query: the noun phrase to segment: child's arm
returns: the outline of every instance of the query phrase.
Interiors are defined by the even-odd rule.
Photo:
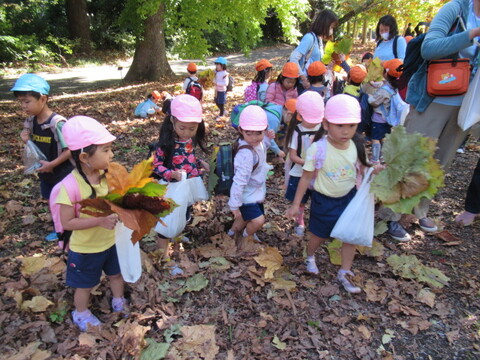
[[[75,217],[74,207],[69,205],[61,204],[60,207],[60,217],[62,225],[65,230],[82,230],[94,227],[100,226],[110,230],[114,229],[115,226],[118,220],[118,215],[114,214],[104,217],[97,217],[79,218]]]
[[[163,179],[168,182],[174,179],[180,181],[182,177],[182,171],[178,170],[172,170],[167,168],[164,164],[165,159],[164,154],[160,147],[154,152],[153,165],[153,171],[159,178]]]
[[[272,103],[275,98],[275,89],[276,83],[271,83],[273,84],[270,84],[266,92],[265,102],[270,103]]]
[[[297,149],[289,148],[289,156],[292,162],[293,162],[296,164],[302,165],[302,167],[305,163],[305,160],[298,156],[297,153]]]
[[[307,190],[312,179],[314,175],[314,171],[309,171],[303,170],[302,176],[298,184],[294,200],[292,204],[288,210],[287,209],[286,216],[289,218],[294,218],[298,214],[301,201]]]
[[[58,166],[69,159],[71,156],[70,150],[66,149],[59,156],[53,160],[49,162],[49,161],[40,160],[41,165],[43,166],[38,169],[37,168],[37,172],[42,173],[53,172],[54,168]]]
[[[24,127],[20,134],[21,140],[25,143],[27,143],[28,140],[30,140],[30,129]]]
[[[245,187],[248,183],[252,174],[255,159],[253,154],[249,149],[245,149],[239,151],[236,155],[234,161],[234,173],[233,182],[230,191],[230,198],[228,204],[231,210],[235,217],[240,214],[239,208],[243,203],[243,192]]]

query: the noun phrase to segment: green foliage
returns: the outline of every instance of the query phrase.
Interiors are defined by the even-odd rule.
[[[353,38],[346,36],[337,41],[338,42],[328,41],[324,50],[324,55],[321,61],[325,64],[329,64],[332,60],[333,53],[340,54],[349,54],[353,46]]]
[[[169,343],[158,343],[153,339],[147,338],[145,339],[148,345],[147,347],[143,349],[140,358],[140,360],[160,360],[165,358],[168,352],[170,345]]]
[[[67,314],[68,314],[68,310],[66,309],[59,309],[56,311],[51,313],[49,316],[50,321],[54,323],[63,323]]]
[[[200,291],[208,285],[209,281],[203,274],[198,273],[188,278],[184,286],[176,292],[178,295],[182,295],[186,292]]]

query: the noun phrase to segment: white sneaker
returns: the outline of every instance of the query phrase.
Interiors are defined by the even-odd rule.
[[[307,272],[311,273],[312,274],[318,275],[319,274],[319,270],[316,264],[315,260],[306,260],[305,265],[306,263]]]
[[[344,270],[340,269],[342,270],[339,270],[337,275],[337,279],[343,286],[346,291],[350,293],[360,293],[362,289],[354,285],[350,282],[346,276],[347,275],[354,276],[354,274],[350,271]]]
[[[305,232],[305,227],[303,225],[299,225],[294,228],[295,235],[296,234],[298,236],[304,236]]]

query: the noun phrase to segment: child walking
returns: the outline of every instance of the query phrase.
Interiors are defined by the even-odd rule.
[[[174,98],[171,103],[171,115],[167,116],[164,121],[160,130],[159,138],[154,155],[153,163],[154,169],[153,173],[154,177],[168,183],[182,180],[183,175],[188,179],[201,176],[202,168],[209,171],[209,164],[204,161],[197,159],[195,152],[195,146],[198,145],[203,150],[205,150],[203,143],[205,136],[205,127],[202,117],[202,108],[199,100],[192,96],[186,94],[182,94]],[[170,239],[160,234],[161,228],[158,224],[155,229],[158,233],[157,247],[163,251],[166,258],[167,251]],[[180,214],[188,219],[190,217],[191,207],[184,214]]]
[[[381,144],[386,134],[390,133],[392,126],[386,122],[386,115],[389,111],[392,97],[398,90],[398,79],[402,73],[396,70],[403,62],[399,59],[393,59],[384,62],[384,85],[376,90],[373,94],[368,97],[368,101],[373,108],[372,125],[371,135],[372,141],[372,163],[376,164],[380,163],[381,155]]]
[[[266,59],[262,59],[257,62],[255,68],[257,73],[251,84],[245,89],[244,94],[244,101],[247,102],[254,100],[259,100],[265,102],[266,97],[266,93],[269,85],[269,81],[272,74],[273,65]]]
[[[270,84],[267,90],[266,98],[266,102],[272,102],[283,106],[288,99],[298,97],[297,87],[299,80],[299,68],[297,63],[292,62],[288,62],[283,66],[282,72],[274,83]]]
[[[64,126],[66,119],[52,111],[48,105],[48,96],[50,91],[50,87],[46,80],[35,74],[23,74],[15,83],[11,89],[28,116],[24,123],[24,127],[20,135],[21,139],[25,143],[31,139],[46,157],[46,161],[40,160],[41,166],[37,170],[40,181],[40,188],[42,197],[48,200],[53,187],[73,170],[73,166],[70,161],[70,153],[64,140],[62,133],[62,127]],[[57,240],[57,233],[53,231],[46,236],[44,240],[53,241]]]
[[[215,89],[215,93],[214,97],[215,103],[219,109],[219,115],[217,116],[217,120],[225,115],[226,93],[227,88],[229,81],[229,74],[227,71],[227,60],[223,57],[218,57],[215,61],[215,75],[214,79]]]
[[[307,246],[307,271],[313,274],[319,273],[315,260],[315,252],[319,246],[330,238],[330,234],[338,219],[356,193],[356,184],[359,185],[364,168],[370,166],[367,159],[362,139],[355,131],[360,120],[360,107],[357,100],[347,94],[339,94],[328,100],[325,107],[325,118],[321,129],[314,138],[314,142],[307,151],[306,159],[293,203],[287,211],[287,216],[292,218],[298,215],[302,199],[313,179],[309,228],[310,234]],[[342,263],[337,275],[338,280],[348,292],[357,293],[362,290],[350,282],[346,275],[354,276],[351,269],[355,253],[355,245],[343,243],[341,253]]]
[[[124,296],[124,281],[121,274],[116,249],[114,227],[118,220],[118,215],[114,214],[104,217],[93,217],[83,214],[77,215],[74,206],[74,200],[69,197],[69,192],[63,185],[54,203],[60,204],[60,217],[63,228],[72,231],[69,243],[69,249],[67,263],[66,284],[75,288],[74,301],[75,309],[72,313],[73,322],[83,331],[87,330],[88,326],[101,326],[100,320],[89,311],[90,294],[93,287],[100,283],[102,271],[108,276],[113,297],[111,304],[114,312],[125,311],[126,303]],[[63,130],[64,137],[76,165],[72,173],[77,183],[82,199],[93,198],[107,195],[108,187],[105,175],[105,171],[113,158],[112,143],[116,138],[101,124],[92,118],[84,116],[75,116],[64,125]]]
[[[288,145],[288,153],[291,164],[290,168],[285,169],[285,173],[288,178],[287,183],[286,199],[292,202],[294,199],[298,184],[302,175],[306,152],[312,142],[314,136],[320,128],[324,115],[324,104],[323,99],[316,91],[307,91],[298,97],[296,105],[296,116],[291,121],[287,130],[286,141]],[[311,191],[308,188],[301,201],[298,214],[295,219],[295,226],[294,230],[296,235],[303,236],[305,227],[304,218],[305,205],[311,195]]]
[[[234,174],[233,183],[230,192],[230,198],[228,204],[234,216],[234,223],[228,233],[231,237],[235,234],[241,234],[245,237],[253,236],[259,242],[256,232],[261,229],[265,221],[263,202],[266,194],[266,184],[267,174],[271,167],[266,160],[266,154],[270,144],[270,139],[275,136],[272,130],[267,131],[268,122],[265,112],[260,106],[254,105],[249,105],[244,109],[240,115],[238,132],[239,130],[240,136],[236,149],[236,154],[234,160]]]

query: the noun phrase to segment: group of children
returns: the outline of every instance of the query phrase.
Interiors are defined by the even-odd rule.
[[[286,171],[286,197],[291,203],[286,216],[295,219],[295,233],[302,236],[305,230],[304,211],[309,198],[310,204],[309,238],[307,248],[307,271],[313,274],[319,273],[315,260],[315,250],[330,237],[330,232],[341,214],[356,193],[356,186],[364,173],[364,168],[373,166],[367,159],[362,137],[356,129],[361,121],[361,108],[356,94],[366,72],[363,68],[351,67],[346,94],[329,95],[324,76],[326,68],[321,62],[311,64],[308,71],[311,87],[299,95],[297,89],[299,72],[297,63],[286,63],[275,82],[269,84],[273,66],[267,59],[261,59],[256,66],[257,74],[252,82],[257,98],[283,106],[283,118],[287,126],[283,147],[288,156]],[[112,145],[115,138],[105,127],[92,118],[77,115],[69,120],[53,121],[55,114],[48,107],[49,86],[45,80],[33,74],[25,74],[17,80],[12,90],[28,115],[31,126],[26,126],[20,135],[23,141],[33,140],[48,157],[39,170],[42,196],[48,199],[53,186],[72,170],[83,199],[106,195],[108,191],[105,172],[113,156]],[[60,205],[60,215],[63,228],[72,232],[69,246],[66,281],[68,286],[75,287],[73,321],[83,332],[89,326],[99,326],[100,320],[88,310],[91,289],[99,283],[103,270],[109,278],[113,297],[111,310],[120,312],[125,310],[127,305],[123,293],[124,282],[121,276],[114,240],[114,227],[119,218],[115,215],[97,218],[77,213],[69,191],[63,188],[54,202]],[[240,114],[238,131],[239,139],[235,146],[234,175],[228,204],[234,216],[234,222],[228,233],[241,238],[250,237],[260,242],[257,233],[265,222],[265,202],[267,175],[271,167],[267,162],[267,151],[276,132],[268,129],[267,113],[259,105],[248,105]],[[201,102],[194,96],[183,94],[172,99],[170,112],[161,125],[158,143],[154,152],[154,177],[169,183],[200,176],[208,167],[207,163],[197,158],[195,151],[197,145],[203,149],[205,130]],[[348,292],[357,293],[361,290],[349,281],[355,249],[354,245],[344,244],[342,250],[342,265],[336,278]],[[227,60],[221,57],[216,60],[215,101],[223,116],[229,75],[226,69]],[[166,252],[170,240],[159,232],[158,246]],[[388,96],[374,93],[371,98],[388,106]],[[392,69],[386,68],[386,81],[394,85]],[[196,66],[189,69],[190,76],[195,76]],[[380,171],[383,166],[376,164],[375,172]],[[190,217],[189,211],[181,216]]]

